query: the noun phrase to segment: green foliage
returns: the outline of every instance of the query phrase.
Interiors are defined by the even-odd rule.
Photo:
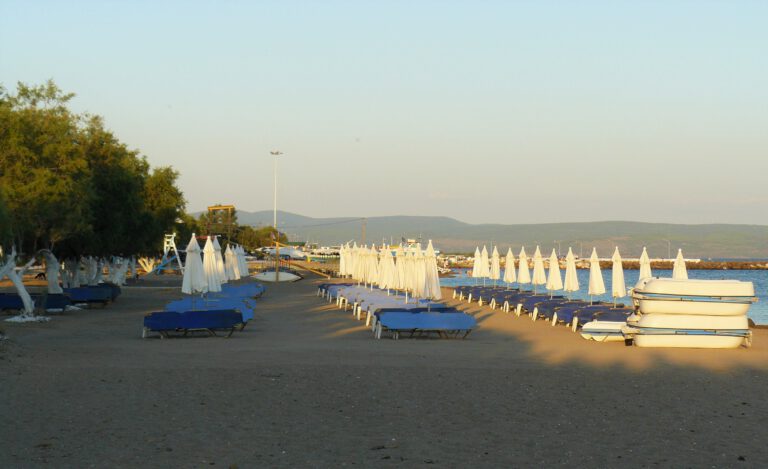
[[[74,95],[62,92],[51,80],[43,85],[32,87],[19,82],[15,96],[0,88],[0,186],[4,191],[12,241],[24,252],[33,252],[42,247],[54,249],[61,255],[92,254],[100,255],[119,254],[126,255],[158,251],[164,232],[172,230],[183,213],[185,204],[182,192],[175,186],[178,175],[172,168],[158,168],[152,171],[145,159],[122,143],[105,127],[99,116],[73,114],[67,106]]]
[[[261,247],[270,246],[274,245],[273,235],[277,232],[273,227],[266,227],[255,229],[249,226],[239,226],[235,240],[239,244],[243,246],[248,250],[252,250]],[[287,243],[287,236],[283,233],[279,233],[279,241],[282,243]]]

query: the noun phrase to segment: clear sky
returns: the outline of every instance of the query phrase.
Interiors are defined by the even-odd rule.
[[[0,1],[0,83],[12,90],[17,82],[40,83],[51,77],[65,90],[77,93],[73,108],[101,115],[121,140],[145,154],[153,165],[172,165],[182,172],[181,183],[192,211],[213,203],[233,203],[246,211],[272,208],[272,149],[282,150],[278,207],[310,216],[447,215],[469,222],[524,223],[562,221],[621,220],[768,224],[768,1],[345,1],[207,1]]]

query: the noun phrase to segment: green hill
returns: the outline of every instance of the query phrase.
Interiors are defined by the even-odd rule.
[[[674,256],[678,248],[682,248],[687,258],[768,258],[768,226],[760,225],[705,224],[701,225],[668,224],[621,221],[505,225],[499,224],[469,224],[447,217],[411,216],[387,216],[366,218],[366,242],[399,241],[401,237],[431,239],[445,252],[469,252],[479,245],[496,245],[505,250],[508,245],[518,250],[521,244],[532,249],[539,244],[546,252],[559,245],[564,254],[570,245],[578,256],[581,250],[587,256],[594,245],[602,257],[609,257],[614,247],[618,246],[625,257],[639,256],[643,246],[647,246],[651,257],[666,257],[669,248]],[[358,217],[328,218],[315,218],[279,211],[278,220],[281,231],[287,232],[292,239],[305,240],[331,245],[349,241],[362,241],[362,219]],[[247,212],[238,211],[240,224],[272,225],[272,211]]]

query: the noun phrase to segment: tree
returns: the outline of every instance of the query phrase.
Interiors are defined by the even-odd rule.
[[[185,203],[181,192],[176,185],[178,173],[169,167],[153,169],[137,150],[130,149],[105,127],[100,117],[86,114],[76,115],[67,108],[74,94],[64,93],[50,80],[41,86],[29,86],[19,82],[16,94],[10,94],[0,85],[0,188],[5,201],[0,208],[0,242],[5,229],[22,252],[32,253],[43,247],[56,250],[59,255],[95,254],[99,255],[122,254],[127,255],[159,250],[162,233],[172,231],[183,214]]]
[[[68,111],[66,105],[73,95],[64,93],[50,80],[44,85],[32,87],[19,83],[16,96],[3,93],[0,104],[0,183],[5,191],[14,242],[24,251],[35,250],[39,247],[52,247],[58,242],[87,233],[90,229],[90,194],[88,186],[89,172],[84,160],[82,149],[78,144],[77,118]]]

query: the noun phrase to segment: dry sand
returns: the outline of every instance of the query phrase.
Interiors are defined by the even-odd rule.
[[[106,308],[66,313],[47,324],[1,325],[10,339],[0,344],[0,467],[337,467],[341,466],[534,467],[765,467],[768,463],[765,422],[768,411],[768,330],[756,331],[755,346],[748,350],[652,350],[587,342],[565,329],[472,306],[480,327],[465,340],[374,340],[360,322],[315,297],[317,279],[270,287],[258,305],[254,322],[232,338],[139,339],[142,315],[179,296],[176,288],[145,288],[158,282],[143,281],[144,287],[127,287],[117,302]],[[170,287],[179,279],[165,279]]]

